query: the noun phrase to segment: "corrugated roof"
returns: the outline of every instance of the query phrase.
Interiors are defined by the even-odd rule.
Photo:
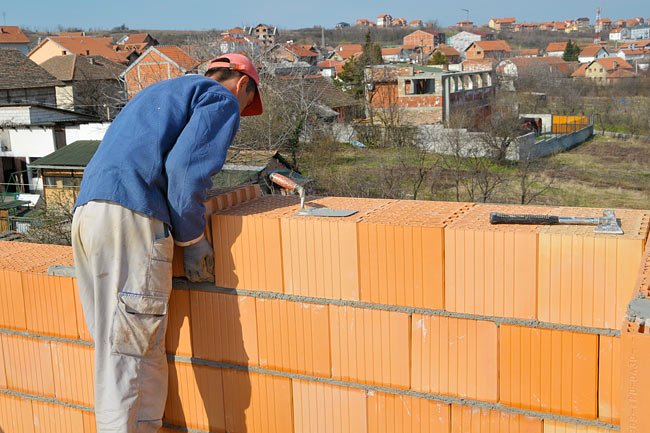
[[[69,144],[50,154],[33,161],[30,165],[35,167],[42,166],[80,167],[85,167],[91,160],[98,148],[101,142],[100,140],[80,140]]]
[[[11,43],[28,43],[31,41],[27,37],[18,26],[0,26],[0,44]]]
[[[60,86],[65,84],[58,80],[39,65],[29,59],[22,53],[16,49],[4,48],[0,48],[0,89],[11,89],[34,88]]]

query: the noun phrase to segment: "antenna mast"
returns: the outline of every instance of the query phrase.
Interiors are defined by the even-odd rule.
[[[470,11],[469,9],[461,8],[461,10],[466,12],[466,20],[469,21],[469,15]]]
[[[602,29],[601,16],[601,10],[599,6],[596,11],[596,20],[594,28],[595,32],[594,39],[594,43],[600,43],[601,41],[601,34],[600,34]]]

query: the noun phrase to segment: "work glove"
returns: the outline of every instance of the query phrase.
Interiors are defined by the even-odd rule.
[[[197,282],[214,281],[214,263],[213,250],[208,241],[203,237],[199,242],[183,248],[184,254],[184,267],[185,275],[191,282]]]

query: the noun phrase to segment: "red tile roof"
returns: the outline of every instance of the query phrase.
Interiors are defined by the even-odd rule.
[[[498,23],[512,23],[516,22],[516,19],[513,17],[509,17],[505,18],[493,18],[494,21]]]
[[[338,46],[334,50],[342,59],[346,60],[353,56],[357,57],[363,52],[363,48],[361,44],[342,44]]]
[[[618,69],[608,74],[608,78],[632,78],[637,77],[637,74],[631,70],[627,69]]]
[[[474,43],[484,51],[502,51],[511,52],[512,50],[506,41],[502,40],[496,40],[494,41],[475,41]]]
[[[568,74],[569,72],[569,64],[560,57],[548,56],[546,57],[515,57],[508,59],[510,61],[515,64],[520,71],[534,72],[537,71],[548,71],[557,73]]]
[[[27,37],[18,26],[0,26],[0,43],[28,43],[31,41]]]
[[[176,46],[156,46],[155,49],[159,51],[166,56],[183,68],[187,70],[191,70],[196,66],[198,62],[183,50]]]
[[[73,264],[72,248],[68,246],[38,244],[19,242],[14,242],[0,241],[0,269],[22,272],[40,273],[45,274],[49,266],[53,265],[72,266]]]
[[[318,62],[317,66],[322,69],[329,68],[335,68],[335,72],[336,74],[341,73],[346,62],[329,59],[319,62]]]
[[[449,46],[445,44],[440,44],[437,48],[437,50],[441,52],[443,54],[448,57],[457,56],[461,55],[460,54],[454,47]]]
[[[123,54],[115,52],[106,42],[108,38],[96,38],[84,36],[53,36],[46,39],[48,39],[63,47],[72,54],[87,55],[97,55],[102,56],[110,60],[120,62],[124,62],[125,58]]]
[[[279,44],[293,53],[297,56],[302,57],[315,57],[319,55],[310,50],[311,46],[307,45],[299,45],[284,43],[286,44]]]
[[[616,69],[628,69],[632,70],[634,68],[628,62],[622,59],[617,57],[607,58],[596,59],[595,62],[599,63],[605,70],[609,71],[613,71]]]
[[[582,63],[577,70],[571,74],[571,77],[584,77],[587,67],[591,64],[586,63]]]
[[[391,48],[382,48],[381,50],[381,54],[384,55],[390,55],[399,54],[402,49],[401,47],[393,47]]]
[[[145,43],[145,40],[148,35],[147,33],[139,33],[137,34],[131,34],[126,41],[125,44],[140,44]]]
[[[591,45],[586,47],[580,52],[579,56],[582,57],[592,57],[596,55],[603,47],[600,45]]]

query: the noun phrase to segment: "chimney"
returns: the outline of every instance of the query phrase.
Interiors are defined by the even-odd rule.
[[[613,69],[616,70],[618,66],[618,64],[616,60],[614,60],[613,63]]]

